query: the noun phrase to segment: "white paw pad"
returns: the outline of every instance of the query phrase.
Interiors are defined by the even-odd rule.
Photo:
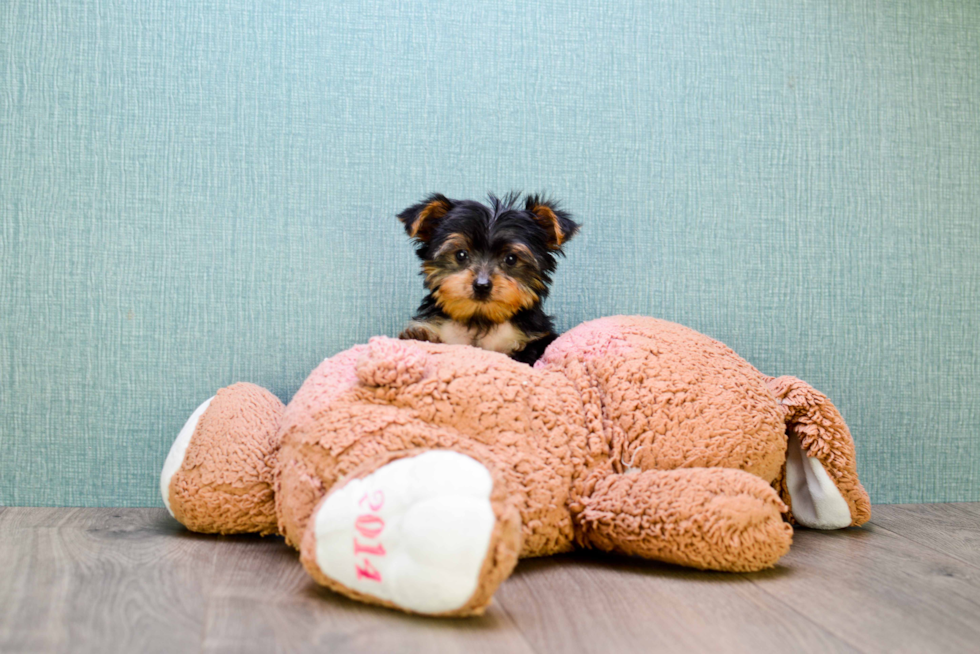
[[[472,458],[452,451],[430,451],[414,457],[396,460],[361,479],[353,480],[327,498],[314,516],[315,553],[317,565],[325,575],[349,588],[393,603],[405,609],[421,613],[438,613],[460,609],[476,590],[496,520],[490,501],[492,479],[487,469]]]

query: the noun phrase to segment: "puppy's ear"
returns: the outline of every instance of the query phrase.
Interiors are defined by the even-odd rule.
[[[570,214],[560,209],[559,202],[542,198],[536,195],[531,195],[526,198],[525,209],[532,213],[537,222],[546,232],[548,236],[548,247],[552,250],[558,250],[574,236],[580,228],[579,224],[573,221]]]
[[[431,239],[438,224],[455,205],[455,202],[440,194],[433,194],[420,203],[412,206],[398,214],[398,219],[404,224],[407,234],[412,238],[420,242],[426,243]]]

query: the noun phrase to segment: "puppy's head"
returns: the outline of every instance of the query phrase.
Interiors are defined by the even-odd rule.
[[[436,194],[398,214],[408,234],[416,243],[416,252],[423,262],[422,267],[426,287],[432,292],[439,307],[455,321],[471,324],[494,324],[504,322],[520,310],[534,307],[546,298],[552,274],[556,267],[556,257],[579,229],[579,225],[553,201],[531,194],[520,203],[520,195],[512,193],[500,199],[490,194],[487,204],[468,200],[458,201]]]

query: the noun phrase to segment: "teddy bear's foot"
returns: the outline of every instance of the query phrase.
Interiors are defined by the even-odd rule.
[[[520,547],[520,518],[516,511],[493,499],[494,483],[488,468],[470,457],[451,451],[430,451],[388,462],[364,477],[354,479],[325,498],[315,510],[308,523],[301,549],[302,562],[318,582],[354,598],[422,614],[465,615],[482,613],[497,586],[513,570]]]
[[[161,491],[164,503],[172,515],[190,530],[207,533],[252,533],[271,534],[277,532],[274,498],[274,471],[279,443],[278,431],[284,405],[267,390],[252,384],[239,383],[222,389],[198,407],[187,421],[172,445],[161,474]]]

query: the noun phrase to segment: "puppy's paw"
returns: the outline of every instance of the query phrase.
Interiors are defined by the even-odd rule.
[[[435,333],[427,328],[416,324],[412,324],[400,333],[398,338],[404,340],[413,340],[436,343],[442,342]]]

